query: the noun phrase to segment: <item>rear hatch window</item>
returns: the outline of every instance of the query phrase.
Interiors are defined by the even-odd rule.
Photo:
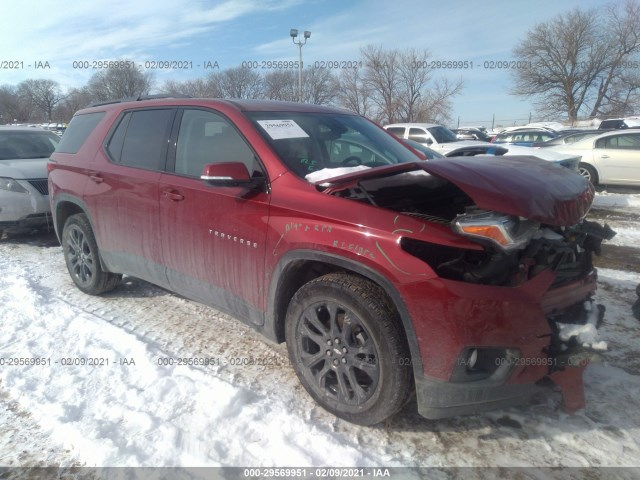
[[[104,116],[106,112],[97,112],[74,116],[67,128],[56,150],[59,153],[67,153],[74,154],[78,152],[88,137]]]

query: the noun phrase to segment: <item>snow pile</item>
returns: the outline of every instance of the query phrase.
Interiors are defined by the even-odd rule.
[[[628,207],[636,208],[640,207],[640,194],[638,195],[608,193],[604,191],[596,194],[592,205],[596,208]]]
[[[177,365],[178,359],[144,337],[144,333],[132,334],[94,314],[77,309],[61,299],[52,298],[33,288],[24,267],[15,266],[0,281],[0,302],[2,309],[0,345],[4,366],[0,370],[0,384],[24,411],[28,411],[52,442],[72,451],[88,466],[317,466],[329,461],[336,466],[391,464],[401,466],[398,462],[361,451],[346,437],[301,418],[280,400],[261,395],[212,374],[212,368],[207,366]],[[8,358],[43,359],[47,362],[31,365],[7,365]],[[170,357],[175,365],[165,365]],[[339,444],[340,455],[333,454]]]
[[[352,173],[364,170],[370,169],[371,168],[363,165],[351,167],[330,168],[326,168],[310,173],[305,176],[305,179],[311,183],[318,183],[328,179],[333,178]]]
[[[593,308],[591,301],[586,301],[583,306],[588,313],[587,321],[583,324],[569,324],[559,323],[557,324],[560,329],[560,339],[565,342],[569,341],[574,336],[577,342],[584,347],[600,351],[606,351],[608,347],[606,341],[598,341],[598,336],[597,325],[599,313],[598,308]]]

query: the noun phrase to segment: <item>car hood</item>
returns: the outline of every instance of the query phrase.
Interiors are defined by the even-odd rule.
[[[385,187],[383,177],[388,177],[389,185],[398,183],[393,178],[397,174],[412,171],[420,170],[447,180],[465,192],[479,208],[527,218],[549,225],[567,226],[576,224],[587,214],[594,197],[594,190],[592,185],[580,175],[558,165],[530,156],[511,156],[507,158],[499,157],[488,157],[479,163],[474,157],[455,157],[428,161],[403,164],[358,171],[337,177],[322,179],[322,185],[327,187],[324,191],[329,194],[347,188],[365,180],[376,179],[377,188]],[[411,182],[411,175],[404,175],[403,181]]]
[[[40,179],[47,178],[47,164],[48,158],[38,158],[34,159],[0,160],[0,177],[7,177],[17,179]]]
[[[480,145],[487,145],[487,142],[475,140],[460,140],[455,142],[437,143],[438,144],[429,145],[429,147],[443,154],[452,150],[463,147],[467,146]]]
[[[548,149],[535,148],[515,145],[511,144],[489,144],[485,143],[479,147],[485,147],[488,152],[497,149],[502,149],[506,150],[503,156],[534,156],[541,159],[553,162],[559,162],[580,157],[570,152],[555,151]],[[454,157],[459,150],[461,149],[457,148],[446,153],[446,157]]]

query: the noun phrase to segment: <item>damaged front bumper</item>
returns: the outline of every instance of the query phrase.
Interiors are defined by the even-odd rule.
[[[592,297],[596,287],[596,272],[592,272],[584,278],[559,288],[548,290],[554,278],[553,272],[544,272],[519,287],[511,288],[469,284],[438,279],[431,283],[438,283],[437,298],[427,298],[431,306],[422,305],[422,322],[418,311],[414,314],[419,320],[415,324],[420,345],[424,375],[416,375],[416,389],[419,413],[426,418],[434,419],[475,413],[527,403],[531,398],[554,384],[561,389],[566,410],[571,413],[585,406],[582,374],[589,362],[597,361],[607,345],[597,340],[596,333],[603,319],[604,307],[593,304]],[[442,315],[435,322],[433,313]]]

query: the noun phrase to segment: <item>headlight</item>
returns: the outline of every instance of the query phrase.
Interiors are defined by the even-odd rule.
[[[476,239],[490,242],[504,250],[511,250],[521,248],[527,245],[535,233],[539,228],[539,223],[519,217],[507,215],[495,212],[485,211],[476,211],[476,212],[459,215],[453,220],[453,227],[455,231],[462,235]]]
[[[28,193],[28,190],[27,190],[15,180],[11,178],[0,177],[0,189],[6,190],[14,192],[24,193]]]

